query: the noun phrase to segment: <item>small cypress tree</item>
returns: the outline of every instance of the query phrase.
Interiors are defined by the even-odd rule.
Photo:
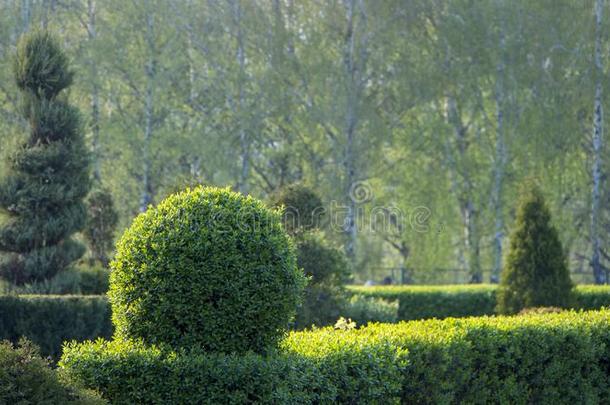
[[[88,218],[87,224],[83,232],[83,235],[88,243],[92,259],[100,262],[106,267],[109,263],[108,254],[112,249],[114,242],[114,234],[119,217],[114,205],[111,193],[107,189],[99,188],[92,191],[87,198]]]
[[[567,265],[566,255],[563,249],[556,229],[551,223],[550,213],[544,201],[543,195],[537,187],[527,183],[523,189],[518,208],[515,226],[510,239],[510,245],[505,266],[501,275],[501,280],[498,292],[498,302],[497,309],[499,313],[509,314],[516,313],[525,308],[540,307],[567,307],[570,303],[571,297],[572,283]]]
[[[82,229],[86,220],[86,208],[83,201],[90,188],[89,156],[82,133],[78,109],[69,104],[64,90],[73,82],[73,72],[69,68],[68,58],[61,49],[57,40],[47,32],[41,31],[25,35],[19,42],[14,65],[14,71],[17,85],[22,94],[22,112],[30,128],[29,136],[12,154],[8,163],[8,173],[0,185],[0,205],[3,215],[0,224],[0,248],[3,252],[0,268],[0,275],[15,284],[38,282],[50,278],[83,255],[85,247],[71,238],[74,233]]]

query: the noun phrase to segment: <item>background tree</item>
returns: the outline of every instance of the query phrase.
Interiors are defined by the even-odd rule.
[[[3,215],[0,230],[0,248],[3,252],[0,273],[7,279],[16,284],[40,281],[50,278],[67,267],[84,254],[84,247],[70,237],[83,228],[86,220],[86,210],[83,200],[90,188],[89,155],[83,139],[78,109],[68,103],[64,90],[72,84],[73,74],[69,67],[68,59],[55,38],[46,31],[37,31],[23,36],[18,45],[14,68],[16,83],[22,94],[22,112],[30,127],[30,134],[16,149],[9,160],[8,173],[0,186],[0,205]]]
[[[510,249],[507,256],[506,265],[502,273],[498,297],[498,312],[503,313],[516,313],[524,308],[537,307],[565,307],[570,304],[572,284],[566,261],[566,255],[561,244],[556,228],[551,223],[550,213],[545,203],[541,191],[535,186],[527,183],[522,191],[513,232],[510,239]]]
[[[321,232],[325,210],[320,197],[308,187],[298,184],[294,184],[285,187],[276,194],[273,205],[284,208],[282,219],[285,228],[292,237],[296,247],[298,267],[303,270],[309,281],[305,289],[303,302],[297,311],[295,322],[296,328],[304,328],[314,324],[320,326],[334,323],[339,318],[346,303],[347,294],[344,285],[350,276],[349,265],[344,253],[330,244]]]
[[[111,193],[106,189],[99,188],[92,191],[87,198],[88,219],[83,234],[88,243],[92,259],[99,261],[105,266],[109,264],[108,253],[112,250],[114,243],[114,234],[118,221],[118,214],[115,208]]]

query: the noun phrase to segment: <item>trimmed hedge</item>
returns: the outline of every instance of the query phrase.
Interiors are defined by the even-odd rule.
[[[66,344],[60,364],[62,370],[88,387],[96,387],[112,404],[155,403],[191,403],[214,404],[269,403],[279,404],[344,403],[374,403],[389,398],[397,398],[400,391],[400,379],[403,363],[391,346],[372,341],[367,345],[356,339],[350,339],[350,333],[336,333],[333,345],[329,341],[324,350],[295,353],[275,353],[265,356],[251,352],[240,354],[208,353],[195,350],[174,351],[131,341],[103,341]]]
[[[281,212],[269,209],[260,200],[225,189],[210,187],[197,187],[170,196],[156,206],[137,216],[118,242],[115,258],[111,264],[109,295],[116,340],[142,340],[149,344],[169,345],[188,349],[197,345],[205,350],[230,353],[252,351],[263,353],[283,337],[300,301],[307,279],[297,265],[293,243],[281,226]]]
[[[135,343],[104,342],[71,343],[66,346],[60,365],[70,376],[99,391],[113,403],[241,403],[252,402],[290,404],[295,403],[372,403],[389,402],[437,404],[462,403],[601,403],[610,398],[610,310],[584,312],[568,311],[554,314],[417,321],[397,324],[373,324],[359,329],[337,330],[327,328],[304,332],[293,332],[283,341],[279,352],[266,357],[254,354],[236,355],[183,352],[177,353]]]
[[[435,318],[442,319],[449,317],[462,317],[491,315],[495,314],[497,285],[489,284],[475,284],[471,285],[417,286],[375,286],[371,287],[359,286],[349,286],[348,288],[353,294],[399,302],[398,320],[415,320]],[[584,285],[575,286],[573,291],[576,309],[598,309],[605,306],[610,306],[610,286]]]
[[[74,339],[79,340],[94,339],[98,337],[110,337],[113,331],[111,322],[110,307],[105,296],[62,296],[42,295],[0,296],[0,340],[5,339],[17,344],[20,337],[26,337],[38,346],[43,356],[50,356],[57,360],[61,353],[61,347],[64,341]]]

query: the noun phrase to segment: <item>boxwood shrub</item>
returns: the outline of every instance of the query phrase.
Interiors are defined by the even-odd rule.
[[[170,196],[155,207],[151,207],[136,218],[120,239],[112,266],[109,293],[117,339],[124,340],[140,339],[149,344],[159,344],[185,348],[197,346],[208,351],[233,352],[264,352],[282,337],[300,301],[306,278],[297,266],[293,245],[281,225],[280,211],[270,210],[260,201],[229,190],[209,187],[197,187]]]
[[[62,404],[83,405],[104,404],[108,403],[93,392],[86,390],[66,379],[63,375],[50,368],[48,362],[41,358],[37,348],[30,342],[23,339],[16,348],[9,341],[0,341],[0,404]]]
[[[240,403],[251,402],[289,404],[298,403],[420,403],[424,404],[473,403],[601,403],[610,398],[610,310],[583,312],[567,311],[549,314],[534,314],[511,317],[487,317],[404,322],[397,324],[372,324],[359,329],[338,330],[327,328],[292,333],[282,342],[278,351],[266,356],[248,353],[242,355],[232,354],[173,351],[131,342],[89,342],[82,344],[72,343],[66,346],[60,365],[70,376],[99,391],[113,403]]]
[[[441,319],[449,317],[463,317],[489,315],[495,314],[497,285],[488,284],[477,284],[473,285],[455,285],[421,286],[404,285],[400,286],[348,286],[352,293],[368,297],[380,298],[388,300],[397,300],[399,304],[398,313],[398,320],[415,320],[435,318]],[[581,285],[574,287],[574,309],[597,309],[610,306],[610,286]]]
[[[18,296],[10,295],[0,296],[0,340],[5,339],[15,343],[22,337],[26,337],[39,347],[43,356],[51,356],[54,360],[58,359],[61,353],[61,347],[64,341],[74,339],[79,340],[94,339],[98,337],[110,337],[113,331],[109,305],[105,296],[82,296],[22,295]]]
[[[323,350],[311,350],[304,352],[269,353],[265,356],[251,352],[243,353],[210,353],[195,349],[174,350],[157,346],[148,346],[139,341],[98,341],[79,344],[75,342],[66,344],[60,366],[70,377],[98,390],[113,404],[162,403],[240,404],[245,403],[300,404],[325,403],[373,403],[390,398],[397,400],[400,393],[400,377],[404,364],[391,346],[372,341],[368,345],[352,338],[348,332],[333,334],[334,344],[327,344]]]

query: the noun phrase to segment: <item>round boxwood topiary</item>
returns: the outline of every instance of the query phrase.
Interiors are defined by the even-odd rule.
[[[201,347],[209,351],[227,352],[264,351],[282,336],[300,301],[306,278],[297,267],[294,250],[290,240],[281,227],[281,212],[268,209],[260,201],[225,189],[198,187],[170,196],[158,205],[137,217],[118,243],[116,256],[111,265],[112,269],[109,293],[117,339],[142,339],[145,343],[168,345],[175,348]]]

